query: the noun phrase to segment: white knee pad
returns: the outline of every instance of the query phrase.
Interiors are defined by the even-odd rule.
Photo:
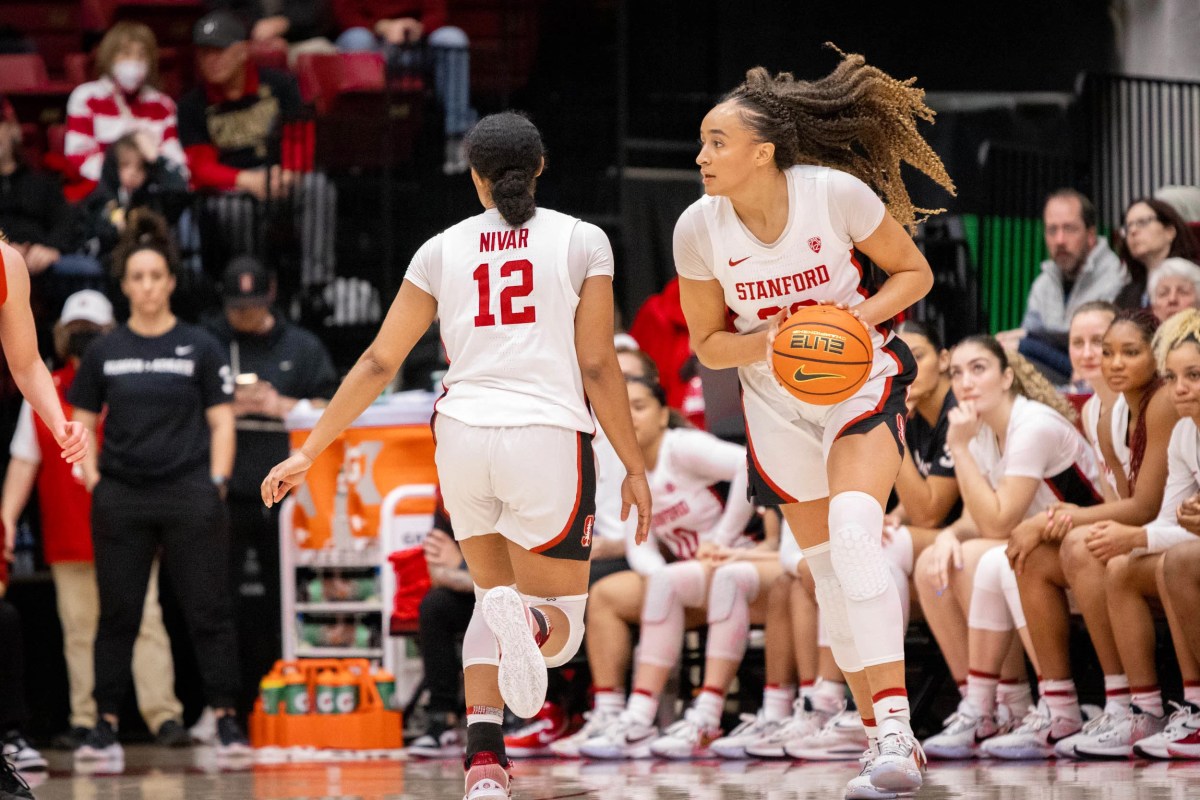
[[[998,546],[983,554],[978,563],[975,574],[968,617],[969,627],[981,630],[1008,632],[1014,630],[1014,621],[1004,592],[1004,573],[1008,573],[1011,577],[1015,593],[1015,576],[1009,566],[1004,547]]]
[[[684,561],[670,564],[652,574],[647,580],[646,593],[642,614],[642,624],[653,624],[663,621],[671,608],[701,607],[704,603],[706,579],[705,570],[699,563],[692,561]]]
[[[555,597],[551,598],[522,594],[522,597],[528,606],[551,606],[561,611],[567,619],[570,626],[567,641],[557,653],[552,655],[542,654],[547,667],[552,668],[561,666],[569,661],[578,651],[584,637],[586,605],[588,594],[579,595]]]
[[[706,579],[704,568],[697,563],[688,561],[671,564],[652,574],[648,580],[641,622],[641,632],[637,658],[639,662],[670,668],[678,662],[683,642],[685,608],[703,606]]]
[[[707,620],[710,625],[720,622],[729,617],[734,611],[736,606],[748,606],[756,600],[760,590],[760,583],[757,569],[750,562],[738,561],[723,565],[715,570],[709,592],[709,603]]]
[[[714,573],[709,593],[708,630],[706,656],[730,661],[740,661],[744,655],[749,635],[750,605],[758,596],[760,589],[759,575],[753,565],[746,562],[734,562],[719,567]]]
[[[854,634],[849,622],[844,595],[832,565],[831,545],[827,542],[804,550],[803,554],[813,576],[820,620],[829,639],[828,645],[832,651],[836,662],[842,671],[852,673],[860,671],[863,667],[854,639]]]
[[[482,600],[487,591],[476,585],[474,591],[476,600],[471,619],[464,635],[462,653],[464,669],[471,666],[480,665],[499,666],[499,643],[485,621],[482,610]]]
[[[882,549],[883,510],[873,497],[863,492],[852,491],[840,493],[831,499],[829,505],[829,526],[832,563],[846,598],[851,601],[866,601],[884,594],[892,583]]]
[[[1014,627],[1018,629],[1026,627],[1026,620],[1022,604],[1015,572],[1008,563],[1007,557],[1005,557],[1002,571],[1000,577],[1000,584],[1008,609],[1013,621]]]

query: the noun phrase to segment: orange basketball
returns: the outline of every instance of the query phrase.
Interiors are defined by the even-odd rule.
[[[873,348],[863,324],[849,312],[831,305],[802,307],[783,323],[773,343],[772,366],[781,383],[797,398],[813,405],[833,405],[854,395],[868,379],[873,361]]]

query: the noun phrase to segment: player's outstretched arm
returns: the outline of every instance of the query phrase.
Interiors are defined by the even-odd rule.
[[[36,330],[29,302],[29,279],[27,267],[20,253],[6,243],[1,243],[8,296],[0,310],[0,340],[12,375],[23,396],[49,428],[62,449],[61,456],[71,463],[79,461],[87,451],[87,440],[82,426],[65,418],[53,380],[38,351]]]
[[[575,346],[584,389],[600,424],[628,474],[622,485],[622,520],[626,519],[631,504],[637,507],[638,519],[636,539],[639,544],[648,536],[651,511],[651,501],[643,456],[635,435],[629,409],[628,390],[617,359],[613,342],[613,319],[612,278],[607,275],[594,275],[584,280],[575,316]]]
[[[283,498],[290,489],[302,482],[305,474],[317,456],[375,400],[394,377],[413,347],[433,322],[437,312],[437,303],[434,297],[405,280],[391,306],[377,336],[347,375],[301,448],[271,470],[261,486],[263,502],[269,507]]]

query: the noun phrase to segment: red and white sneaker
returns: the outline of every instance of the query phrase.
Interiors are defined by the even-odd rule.
[[[479,752],[473,758],[470,766],[466,771],[464,800],[509,800],[511,796],[511,761],[506,765],[501,765],[495,753],[487,752]]]
[[[709,745],[722,736],[720,727],[708,725],[694,708],[689,708],[684,712],[684,716],[665,730],[661,736],[651,742],[649,746],[651,754],[660,758],[675,760],[712,757],[713,753]]]
[[[980,744],[981,754],[995,758],[1010,760],[1041,760],[1054,758],[1056,754],[1055,745],[1064,739],[1081,731],[1083,723],[1051,716],[1047,703],[1043,700],[1026,715],[1019,727],[1007,734],[990,738]]]
[[[553,702],[547,701],[539,712],[528,724],[504,737],[506,752],[510,755],[521,757],[552,755],[550,745],[568,734],[569,722],[562,708]]]
[[[880,727],[880,733],[874,759],[869,768],[869,781],[876,789],[888,792],[905,793],[914,792],[921,788],[927,761],[924,751],[906,723],[900,724],[890,720],[884,720]]]
[[[1189,719],[1176,723],[1174,714],[1168,730],[1174,729],[1178,731],[1175,739],[1166,746],[1166,751],[1170,758],[1189,760],[1200,760],[1200,710],[1190,703],[1186,703],[1185,707],[1193,709]],[[1138,745],[1144,745],[1140,741]]]
[[[1176,709],[1169,719],[1166,726],[1162,731],[1134,743],[1133,750],[1135,755],[1145,758],[1166,760],[1183,757],[1174,755],[1168,750],[1172,745],[1185,741],[1188,737],[1200,732],[1200,707],[1187,702],[1181,704],[1170,702]]]

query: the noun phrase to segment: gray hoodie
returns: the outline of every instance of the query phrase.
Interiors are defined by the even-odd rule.
[[[1028,331],[1042,331],[1066,334],[1074,310],[1085,303],[1098,300],[1112,301],[1128,281],[1127,270],[1102,236],[1088,255],[1068,295],[1064,297],[1064,290],[1062,270],[1052,259],[1042,262],[1040,275],[1035,279],[1030,289],[1022,328]]]

